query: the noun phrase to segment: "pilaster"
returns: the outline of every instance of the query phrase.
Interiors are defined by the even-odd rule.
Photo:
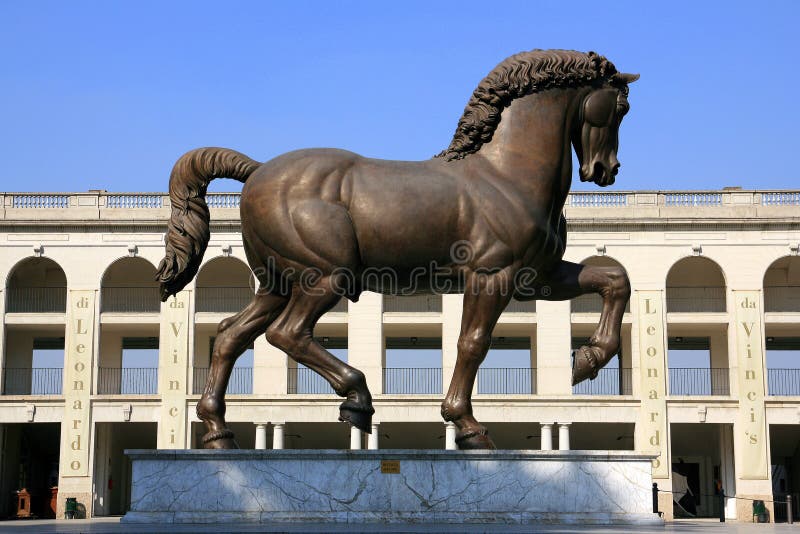
[[[0,326],[0,394],[4,393],[3,388],[4,386],[6,362],[5,333],[6,328],[4,320]],[[0,287],[0,318],[4,318],[5,316],[6,292],[3,287]]]
[[[570,301],[537,301],[536,353],[537,367],[537,391],[538,395],[563,396],[572,394],[571,377],[571,330]]]
[[[254,343],[254,378],[253,393],[258,395],[262,394],[271,395],[286,395],[288,390],[288,357],[284,352],[270,344],[263,335],[257,338]]]
[[[443,383],[442,390],[445,394],[449,389],[457,359],[457,344],[460,333],[461,327],[463,304],[463,294],[443,294],[442,299],[442,376]]]
[[[360,370],[365,374],[368,387],[373,395],[383,393],[383,375],[384,347],[382,318],[383,310],[383,297],[380,293],[363,292],[358,302],[349,304],[348,315],[348,364]]]

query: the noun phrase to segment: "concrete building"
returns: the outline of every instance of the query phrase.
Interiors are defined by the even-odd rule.
[[[652,471],[660,489],[693,490],[698,515],[718,514],[715,482],[719,479],[727,495],[769,500],[800,489],[800,192],[731,190],[703,192],[599,192],[571,194],[565,209],[570,231],[566,260],[595,264],[620,264],[628,271],[634,292],[624,320],[622,352],[594,381],[571,387],[571,351],[591,334],[599,319],[600,297],[591,295],[568,302],[513,302],[498,323],[492,349],[478,377],[473,408],[501,449],[623,449],[658,452]],[[129,464],[123,454],[125,448],[196,448],[203,431],[193,409],[205,381],[216,324],[248,303],[253,287],[239,236],[238,194],[208,194],[213,235],[198,276],[177,298],[161,305],[154,277],[171,205],[164,194],[12,193],[0,195],[0,385],[0,516],[16,515],[19,489],[28,489],[35,514],[62,513],[66,497],[74,497],[91,516],[122,514],[128,505]],[[392,297],[366,293],[357,304],[342,302],[322,319],[315,333],[329,349],[365,373],[377,408],[370,437],[337,422],[339,400],[324,381],[259,338],[237,364],[228,388],[228,418],[242,448],[453,448],[454,429],[441,421],[439,406],[453,370],[461,312],[461,295]],[[753,519],[749,500],[727,499],[728,518]],[[672,496],[661,494],[660,509],[672,517]]]

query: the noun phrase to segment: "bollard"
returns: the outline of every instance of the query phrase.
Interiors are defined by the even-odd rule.
[[[792,498],[791,494],[787,494],[786,498],[787,514],[787,523],[789,524],[793,524]]]
[[[658,505],[658,487],[657,483],[653,483],[652,486],[652,499],[653,513],[655,514],[659,514]]]
[[[725,495],[724,488],[720,488],[719,492],[720,500],[720,514],[719,518],[720,522],[725,522]]]

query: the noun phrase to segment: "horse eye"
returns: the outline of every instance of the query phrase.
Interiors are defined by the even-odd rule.
[[[585,101],[584,106],[584,120],[593,126],[598,127],[606,127],[610,125],[616,109],[616,100],[609,91],[600,90],[590,94]]]

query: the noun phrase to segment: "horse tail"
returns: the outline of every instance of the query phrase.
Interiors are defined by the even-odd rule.
[[[205,198],[208,185],[213,179],[222,177],[231,178],[245,183],[248,178],[261,164],[234,150],[213,147],[195,149],[183,155],[176,163],[171,173],[169,185],[169,193],[171,204],[171,213],[165,245],[166,251],[165,256],[160,263],[156,279],[160,282],[161,301],[166,301],[170,295],[174,295],[185,287],[197,273],[210,237],[209,220],[209,211]]]

